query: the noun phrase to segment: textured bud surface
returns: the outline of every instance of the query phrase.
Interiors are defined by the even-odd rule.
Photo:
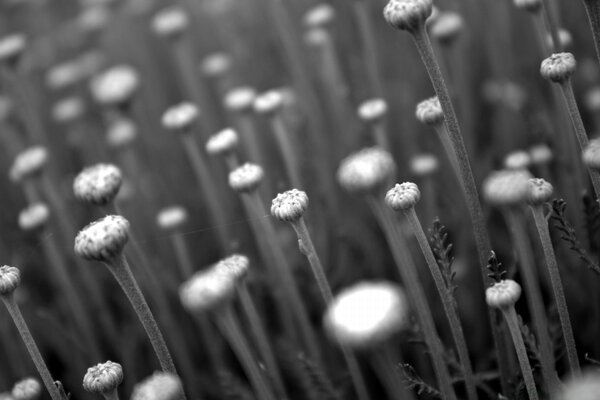
[[[229,186],[238,193],[254,191],[262,181],[264,174],[263,168],[255,164],[247,163],[230,172],[229,177]]]
[[[178,206],[171,206],[160,211],[157,217],[157,223],[160,228],[166,230],[171,230],[180,228],[188,219],[188,214],[184,207]]]
[[[42,391],[42,387],[39,381],[34,378],[30,377],[21,380],[14,385],[11,392],[14,400],[35,400],[40,398]]]
[[[388,340],[395,334],[408,327],[409,323],[409,305],[402,288],[394,283],[380,281],[378,282],[362,282],[345,289],[337,295],[328,308],[324,316],[324,328],[327,334],[341,343],[352,348],[364,348],[374,346]]]
[[[337,172],[337,178],[341,186],[346,190],[353,193],[367,193],[372,191],[384,184],[393,177],[396,167],[392,157],[387,151],[377,147],[366,148],[354,153],[342,160]]]
[[[180,400],[183,396],[183,388],[180,379],[174,374],[163,372],[155,372],[153,375],[134,386],[130,399],[131,400]]]
[[[422,123],[426,125],[433,126],[440,124],[444,122],[444,115],[438,98],[435,96],[420,102],[417,105],[415,114],[417,119]]]
[[[152,28],[156,34],[169,38],[174,38],[182,33],[187,28],[189,21],[185,11],[181,8],[176,6],[172,6],[162,10],[156,14],[152,21]]]
[[[199,115],[199,110],[193,103],[185,102],[174,106],[166,110],[162,117],[162,124],[164,128],[177,131],[186,131],[190,129],[197,120]]]
[[[128,239],[130,223],[124,217],[116,215],[110,215],[93,222],[82,229],[76,236],[74,248],[75,252],[84,259],[106,262],[110,262],[120,255]]]
[[[486,289],[486,301],[489,306],[495,308],[505,308],[512,307],[519,300],[522,290],[520,285],[512,280],[509,279],[494,283],[494,285]]]
[[[540,69],[541,76],[547,79],[559,83],[568,80],[575,70],[576,66],[576,61],[572,53],[562,52],[564,53],[556,53],[542,61]]]
[[[248,111],[252,109],[255,99],[257,95],[256,90],[252,88],[247,86],[241,86],[243,87],[238,87],[231,90],[225,95],[224,106],[231,111],[240,112]]]
[[[390,0],[384,9],[383,14],[385,19],[389,25],[398,29],[403,30],[414,31],[423,25],[432,12],[432,0]]]
[[[20,271],[16,268],[5,265],[0,267],[0,295],[4,296],[10,294],[19,286],[20,280]]]
[[[375,122],[381,120],[387,114],[388,108],[387,103],[384,99],[378,98],[368,100],[364,101],[358,108],[358,115],[363,121],[368,122]]]
[[[589,168],[596,170],[600,170],[600,138],[596,138],[591,140],[583,151],[582,155],[582,159],[585,165]]]
[[[283,104],[284,99],[282,93],[278,90],[271,90],[257,96],[254,102],[254,109],[256,113],[261,114],[268,115],[272,114],[281,108]]]
[[[227,305],[234,295],[236,282],[238,277],[231,273],[224,273],[222,267],[217,268],[215,264],[207,269],[198,272],[180,286],[179,294],[182,305],[191,313],[200,313],[212,311],[223,305]]]
[[[100,363],[95,366],[89,368],[83,379],[83,388],[89,392],[102,394],[116,390],[123,380],[123,373],[121,365],[112,361],[108,361],[104,363]]]
[[[436,156],[432,154],[419,154],[411,159],[410,166],[411,172],[417,176],[426,176],[430,175],[434,173],[438,170],[439,166],[439,162]]]
[[[26,178],[31,176],[40,172],[46,164],[48,159],[48,153],[45,147],[39,146],[34,146],[23,151],[17,155],[11,167],[9,174],[11,179],[15,182],[19,182]]]
[[[96,205],[105,205],[112,201],[118,193],[123,181],[122,175],[120,169],[116,166],[112,164],[105,164],[101,163],[86,168],[79,173],[74,180],[73,187],[75,197],[80,200]]]
[[[404,183],[396,185],[386,193],[385,201],[388,206],[395,211],[400,211],[412,208],[417,204],[420,198],[420,192],[418,187],[415,183],[409,182],[404,182]]]
[[[50,214],[49,208],[43,203],[35,203],[22,210],[19,215],[19,226],[22,230],[27,231],[39,229],[43,227],[47,222],[49,218]]]
[[[233,279],[237,282],[245,278],[249,270],[249,260],[246,256],[239,254],[235,254],[223,259],[213,266],[218,273],[222,273],[229,277]]]
[[[539,178],[533,178],[529,180],[529,192],[527,200],[528,204],[535,205],[541,205],[550,200],[553,194],[553,186],[548,182],[543,179]]]
[[[125,65],[120,65],[111,68],[94,78],[91,82],[90,88],[92,95],[97,102],[101,104],[111,106],[123,104],[130,101],[137,90],[139,85],[139,78],[138,74],[132,67]]]
[[[483,183],[482,188],[483,197],[492,205],[503,206],[510,206],[524,203],[527,199],[529,192],[529,179],[532,178],[531,174],[525,170],[502,170],[494,172],[487,177]]]
[[[464,21],[461,15],[455,12],[442,12],[430,26],[430,33],[432,37],[444,44],[449,44],[457,38],[464,26]]]
[[[271,210],[271,215],[281,221],[292,222],[298,221],[303,215],[308,207],[309,199],[305,192],[297,189],[293,189],[277,195],[272,201]]]

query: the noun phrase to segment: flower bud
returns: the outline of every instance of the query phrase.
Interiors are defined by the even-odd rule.
[[[233,61],[230,55],[226,53],[219,52],[208,55],[204,58],[201,64],[201,69],[204,75],[211,78],[214,78],[222,76],[230,70],[232,66]]]
[[[122,254],[123,249],[128,240],[130,224],[124,217],[116,215],[108,215],[87,225],[77,235],[75,239],[74,249],[76,254],[87,260],[93,260],[110,263]]]
[[[110,361],[106,361],[105,363],[101,363],[89,368],[83,379],[83,387],[87,392],[102,394],[116,390],[123,380],[123,372],[120,364]]]
[[[558,389],[552,398],[552,400],[597,400],[600,389],[600,374],[597,370],[592,369],[584,371],[581,375],[573,376],[562,386]]]
[[[41,146],[35,146],[27,149],[18,154],[13,163],[10,170],[9,175],[13,182],[20,182],[25,179],[35,175],[39,175],[46,164],[48,159],[48,153],[45,147]]]
[[[86,168],[78,174],[74,180],[73,187],[75,197],[79,200],[95,205],[105,205],[113,201],[120,189],[123,181],[122,175],[120,169],[116,166],[112,164],[108,164],[100,163]]]
[[[198,119],[199,115],[198,107],[192,103],[184,102],[169,108],[165,112],[162,117],[162,124],[165,129],[182,133],[188,132],[194,125]]]
[[[36,203],[30,205],[26,208],[21,211],[19,215],[18,223],[20,228],[25,231],[29,231],[38,230],[45,226],[50,216],[50,211],[46,204],[42,203]]]
[[[549,201],[553,194],[553,186],[548,182],[543,179],[539,178],[533,178],[529,180],[529,192],[527,200],[528,204],[536,206],[541,205]]]
[[[394,211],[403,211],[414,207],[418,202],[420,198],[420,192],[418,186],[411,182],[404,182],[404,183],[396,185],[386,193],[385,200],[386,204]]]
[[[160,228],[167,231],[179,229],[188,219],[188,214],[184,207],[178,206],[171,206],[160,211],[157,216],[157,223]]]
[[[279,110],[283,105],[284,99],[282,93],[278,90],[271,90],[261,94],[257,96],[254,102],[254,110],[257,114],[270,116]]]
[[[191,313],[202,313],[216,310],[224,306],[228,305],[233,298],[235,291],[237,275],[230,273],[225,273],[223,267],[218,268],[214,265],[207,269],[197,272],[188,280],[181,285],[179,290],[179,294],[182,305]]]
[[[509,279],[494,283],[494,285],[486,289],[486,301],[489,307],[503,309],[513,307],[515,303],[519,300],[522,290],[520,285],[513,280]]]
[[[432,13],[432,0],[390,0],[384,9],[383,14],[385,19],[389,25],[400,30],[416,31],[419,27],[424,26],[426,20]]]
[[[129,103],[138,89],[139,85],[139,75],[133,68],[127,65],[120,65],[111,68],[96,76],[91,82],[90,89],[93,97],[100,105],[121,107]]]
[[[244,255],[238,254],[234,254],[218,262],[214,267],[217,272],[222,273],[228,276],[233,278],[237,282],[243,280],[246,276],[249,270],[249,259]]]
[[[11,294],[19,286],[20,282],[20,271],[16,268],[5,265],[0,267],[0,296],[6,296]]]
[[[417,104],[415,113],[418,120],[422,123],[429,126],[435,126],[444,123],[444,115],[439,100],[436,96],[425,100]]]
[[[432,154],[420,154],[413,157],[410,162],[410,169],[413,174],[421,177],[428,176],[436,172],[439,168],[439,162],[436,156]]]
[[[206,143],[205,148],[208,154],[214,155],[227,154],[233,152],[237,147],[239,142],[239,138],[237,132],[231,128],[227,128],[211,136]]]
[[[42,393],[42,386],[39,381],[35,378],[30,377],[21,380],[14,385],[11,392],[14,400],[35,400],[40,398]]]
[[[582,156],[583,163],[589,168],[597,171],[600,170],[600,138],[595,138],[590,141],[583,151]]]
[[[117,148],[122,148],[130,145],[134,142],[138,135],[138,129],[135,122],[129,118],[121,117],[110,123],[106,136],[107,143],[110,147]]]
[[[110,23],[111,17],[111,12],[106,6],[99,4],[95,4],[84,7],[81,12],[77,16],[75,22],[76,26],[84,33],[93,34],[102,31]]]
[[[153,375],[134,386],[130,399],[131,400],[180,400],[184,395],[182,384],[179,378],[175,374],[164,372],[155,372]]]
[[[248,163],[246,163],[230,172],[229,177],[229,184],[232,189],[240,193],[250,192],[255,190],[261,182],[264,176],[264,171],[259,165]]]
[[[529,179],[533,176],[525,170],[502,170],[494,172],[487,177],[483,183],[482,188],[483,196],[490,204],[498,206],[513,206],[526,202],[529,192]]]
[[[85,111],[85,105],[82,99],[78,97],[68,97],[58,101],[52,109],[52,116],[54,120],[58,123],[69,123],[81,118]]]
[[[75,60],[68,60],[53,66],[47,72],[45,76],[45,82],[48,87],[53,90],[61,90],[72,86],[79,82],[83,77],[83,72],[80,64]]]
[[[545,144],[537,144],[539,145],[532,146],[529,150],[530,157],[532,165],[543,165],[547,164],[552,161],[553,157],[552,150]]]
[[[336,13],[335,9],[329,4],[325,3],[321,3],[310,9],[305,15],[303,20],[304,26],[308,29],[325,28],[335,19]]]
[[[542,7],[542,0],[514,0],[514,3],[517,8],[523,9],[533,13],[540,11]]]
[[[393,159],[390,153],[378,147],[365,148],[343,159],[337,172],[337,177],[338,181],[343,188],[349,192],[353,193],[364,194],[371,192],[379,188],[386,183],[393,177],[396,167]]]
[[[575,71],[576,67],[576,61],[572,53],[562,52],[564,53],[555,53],[541,62],[540,72],[543,78],[550,80],[553,82],[560,83],[567,81]]]
[[[464,21],[461,15],[455,12],[442,12],[430,26],[429,30],[432,37],[444,45],[451,45],[462,31],[464,27]]]
[[[21,33],[13,33],[0,38],[0,63],[3,63],[11,67],[15,67],[24,51],[27,43],[27,40],[25,35]]]
[[[170,6],[158,12],[152,20],[152,30],[158,35],[170,39],[177,39],[187,28],[189,24],[189,19],[185,12],[182,8],[175,6]]]
[[[383,119],[387,115],[388,109],[387,102],[383,99],[379,98],[375,98],[364,101],[359,107],[358,110],[358,115],[360,119],[366,122],[371,123],[375,123]]]
[[[247,112],[251,110],[253,106],[255,99],[257,95],[256,90],[252,88],[247,86],[243,86],[232,89],[225,95],[224,104],[225,108],[233,112]]]
[[[409,308],[408,301],[401,287],[389,282],[381,281],[377,282],[362,282],[345,289],[337,295],[328,307],[324,317],[324,329],[328,336],[336,340],[341,344],[356,349],[362,349],[376,346],[386,341],[396,334],[409,326]]]
[[[308,207],[309,199],[305,192],[295,189],[293,189],[277,195],[275,199],[272,200],[271,215],[281,221],[292,222],[298,221],[303,215]]]
[[[513,170],[521,170],[526,169],[530,166],[531,162],[531,158],[528,152],[520,150],[521,151],[515,151],[510,153],[505,157],[504,161],[504,165],[506,169]]]

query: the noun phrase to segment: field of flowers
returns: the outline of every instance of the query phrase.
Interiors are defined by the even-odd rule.
[[[336,400],[499,399],[600,400],[600,85],[600,0],[0,0],[0,230],[0,400],[127,398],[134,400]]]

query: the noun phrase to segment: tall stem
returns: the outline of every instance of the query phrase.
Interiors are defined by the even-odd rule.
[[[274,400],[276,399],[263,374],[256,363],[255,357],[250,349],[246,339],[242,334],[243,330],[232,311],[230,305],[227,305],[219,310],[215,316],[216,322],[223,335],[229,342],[259,398],[263,400]]]
[[[591,29],[592,31],[596,53],[600,63],[600,3],[596,0],[583,0]]]
[[[565,342],[567,358],[569,364],[569,368],[572,375],[579,375],[580,371],[580,366],[568,309],[558,266],[551,240],[547,221],[544,215],[542,206],[531,206],[532,211],[535,223],[541,242],[548,271],[561,324],[562,331]]]
[[[291,186],[299,189],[303,188],[299,167],[298,154],[292,142],[291,132],[287,127],[281,115],[277,114],[271,117],[271,126],[282,155],[286,170]]]
[[[420,283],[414,262],[410,255],[410,250],[397,224],[393,222],[394,216],[372,195],[369,199],[369,204],[379,223],[385,235],[389,247],[404,284],[408,291],[416,312],[421,329],[430,354],[442,397],[445,400],[456,400],[456,395],[452,386],[450,375],[445,361],[443,357],[444,347],[437,333],[432,314],[426,299],[424,291]]]
[[[179,267],[181,276],[187,279],[194,273],[194,269],[192,260],[190,255],[189,250],[184,237],[180,231],[178,231],[169,236],[172,243],[175,253],[178,262],[177,263]]]
[[[513,306],[502,311],[512,337],[518,359],[521,369],[527,392],[530,400],[537,400],[539,399],[535,384],[532,370],[529,361],[526,348],[522,337],[516,312]]]
[[[463,370],[465,384],[467,391],[468,398],[471,400],[477,399],[476,386],[467,346],[462,327],[461,322],[456,309],[456,303],[449,290],[446,284],[424,231],[423,230],[417,215],[413,207],[403,212],[409,221],[413,231],[425,258],[433,278],[442,302],[447,317],[449,322],[452,335]]]
[[[553,52],[557,53],[562,51],[562,47],[559,34],[558,22],[556,20],[554,13],[548,0],[542,0],[543,8],[544,15],[548,26],[548,30],[552,38],[552,42]]]
[[[409,391],[403,381],[403,377],[398,372],[397,362],[393,359],[391,349],[387,348],[383,348],[379,349],[376,349],[371,358],[371,361],[376,372],[385,387],[388,394],[388,398],[394,400],[414,400],[415,398],[413,392]]]
[[[50,394],[52,400],[64,400],[61,395],[50,373],[36,344],[17,304],[12,293],[7,295],[0,296],[13,320],[38,371],[46,388]]]
[[[375,37],[373,25],[369,13],[367,1],[361,0],[354,0],[353,9],[357,22],[359,34],[361,38],[363,49],[363,58],[369,82],[370,83],[371,97],[384,97],[383,89],[383,85],[381,81],[381,72],[378,60],[379,60],[376,45],[377,41]]]

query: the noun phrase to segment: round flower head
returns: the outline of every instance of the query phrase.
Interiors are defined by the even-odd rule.
[[[573,38],[570,32],[565,29],[561,28],[559,28],[558,33],[558,39],[560,43],[560,47],[564,49],[565,48],[567,48],[571,46],[573,42]],[[553,43],[553,39],[551,35],[547,33],[546,37],[546,41],[548,45],[548,47],[552,47]]]
[[[354,153],[342,160],[337,172],[337,178],[341,186],[346,190],[353,193],[368,193],[375,190],[392,178],[396,168],[391,154],[381,148],[375,147],[370,147]]]
[[[330,4],[322,3],[312,8],[306,13],[304,17],[303,22],[306,28],[310,29],[317,28],[324,28],[334,20],[336,14],[335,10]]]
[[[330,41],[330,36],[325,28],[312,28],[305,33],[304,37],[305,43],[311,46],[318,48],[326,44]]]
[[[496,171],[489,175],[485,180],[482,187],[483,196],[490,204],[498,206],[511,206],[520,204],[525,202],[529,193],[529,179],[533,176],[525,170],[503,170]]]
[[[120,65],[111,68],[94,78],[91,82],[90,88],[92,95],[97,102],[103,105],[110,106],[122,106],[130,102],[133,96],[137,90],[139,85],[139,75],[133,68],[127,65]]]
[[[543,78],[559,83],[567,81],[575,71],[576,63],[574,56],[570,53],[564,52],[562,53],[555,53],[541,62],[540,72]]]
[[[263,169],[259,165],[248,163],[246,163],[230,172],[229,177],[229,184],[232,189],[239,193],[250,192],[256,189],[263,179],[264,173]]]
[[[134,142],[138,135],[138,131],[137,126],[134,121],[128,118],[119,118],[112,122],[108,128],[106,139],[108,145],[114,148],[118,148],[128,146]]]
[[[358,114],[359,118],[366,122],[375,122],[379,121],[384,118],[388,111],[387,103],[384,99],[378,98],[374,98],[363,102],[358,109]]]
[[[88,369],[83,379],[83,388],[89,392],[103,394],[116,390],[123,380],[123,373],[121,365],[112,361],[108,361],[104,363],[100,363]]]
[[[533,178],[529,180],[529,192],[527,200],[528,204],[533,205],[541,205],[550,200],[553,194],[553,186],[548,182],[543,179],[539,178]]]
[[[30,205],[26,208],[21,211],[19,215],[18,223],[20,228],[25,231],[29,231],[41,229],[47,222],[50,216],[50,212],[48,207],[43,203],[36,203]]]
[[[157,35],[171,39],[179,37],[186,29],[189,23],[188,17],[182,8],[176,6],[172,6],[162,10],[156,14],[152,21],[152,28]]]
[[[79,200],[84,201],[94,205],[105,205],[113,201],[120,189],[123,181],[121,170],[116,166],[112,164],[108,164],[100,163],[86,168],[79,173],[74,180],[73,187],[75,197]]]
[[[583,149],[582,157],[584,164],[589,168],[596,170],[600,170],[600,138],[596,138],[591,140],[584,150]]]
[[[542,0],[514,0],[514,3],[517,8],[524,9],[530,12],[537,12],[541,10],[542,4]]]
[[[184,102],[169,108],[162,116],[162,126],[166,129],[178,132],[188,132],[193,126],[197,120],[199,115],[198,107],[192,103]]]
[[[21,380],[14,385],[11,392],[14,400],[35,400],[40,398],[42,391],[42,387],[39,381],[34,378],[30,377]]]
[[[541,165],[548,164],[553,158],[553,154],[551,149],[545,144],[540,144],[533,146],[529,149],[529,153],[532,165]]]
[[[204,75],[208,77],[217,77],[221,76],[230,70],[233,62],[231,56],[226,53],[219,52],[208,55],[204,58],[201,64],[201,69]]]
[[[411,172],[417,176],[426,176],[430,175],[434,173],[438,170],[439,166],[438,160],[436,156],[432,154],[419,154],[411,159],[410,166]]]
[[[239,142],[239,138],[237,133],[234,129],[230,128],[226,128],[211,136],[208,140],[205,146],[207,153],[214,155],[225,154],[233,152],[237,147]]]
[[[77,83],[83,76],[81,65],[75,60],[69,60],[58,64],[50,68],[46,74],[45,79],[46,84],[50,89],[59,90],[69,87]]]
[[[239,254],[234,254],[218,262],[214,267],[217,272],[225,274],[225,275],[233,278],[235,282],[238,282],[245,278],[248,272],[249,268],[249,260],[246,256]]]
[[[87,225],[77,235],[75,239],[74,249],[76,254],[87,260],[95,260],[110,263],[117,257],[121,255],[124,247],[128,240],[130,223],[124,217],[116,215],[108,215]]]
[[[504,160],[504,164],[505,168],[512,170],[519,170],[526,169],[530,166],[531,162],[531,158],[528,152],[524,151],[515,151],[510,153],[506,156]]]
[[[237,276],[233,274],[229,274],[223,273],[223,270],[214,265],[205,270],[197,272],[188,280],[181,285],[179,290],[179,294],[182,305],[191,313],[201,313],[215,310],[222,306],[227,305],[234,296]]]
[[[552,398],[552,400],[597,400],[600,392],[600,373],[596,370],[589,370],[583,372],[581,375],[570,378],[555,394]]]
[[[243,86],[232,89],[225,95],[224,102],[224,106],[229,110],[235,112],[244,112],[249,111],[252,109],[255,99],[257,95],[256,90],[252,88],[247,86]]]
[[[511,308],[519,300],[522,290],[520,285],[513,280],[507,279],[493,284],[493,286],[487,288],[485,293],[488,306],[495,308]]]
[[[266,115],[271,115],[273,114],[282,107],[284,100],[282,93],[278,90],[270,90],[266,92],[261,94],[255,98],[254,105],[254,110],[257,114]]]
[[[0,295],[3,296],[11,294],[20,284],[20,271],[16,268],[5,265],[0,267]]]
[[[455,12],[442,12],[430,26],[430,32],[431,36],[443,44],[448,45],[452,43],[458,36],[463,29],[464,25],[464,21],[461,15]]]
[[[420,27],[424,25],[426,20],[432,13],[432,0],[390,0],[384,9],[383,13],[384,17],[388,24],[395,28],[402,30],[415,31]]]
[[[47,162],[48,158],[48,153],[45,147],[41,146],[35,146],[27,149],[18,154],[13,163],[10,170],[9,175],[12,181],[16,182],[20,182],[24,179],[40,173]]]
[[[337,295],[329,306],[324,316],[324,328],[327,334],[342,344],[357,349],[372,347],[384,342],[408,326],[409,305],[403,291],[397,284],[382,282],[363,282],[345,289]]]
[[[433,126],[440,124],[444,122],[444,115],[439,100],[436,96],[425,100],[417,104],[415,114],[417,119],[422,123],[426,125]]]
[[[293,189],[277,195],[272,201],[271,215],[281,221],[292,222],[298,221],[303,215],[308,207],[309,199],[305,192],[297,189]]]
[[[174,230],[179,228],[187,221],[188,217],[188,213],[183,207],[179,206],[171,206],[160,211],[157,217],[157,223],[160,228],[166,230]]]
[[[386,193],[385,201],[388,206],[395,211],[407,210],[414,207],[420,199],[420,192],[418,186],[411,182],[404,182],[404,183],[396,185]]]
[[[8,65],[13,66],[19,61],[20,57],[24,51],[27,41],[25,35],[21,33],[15,33],[5,36],[0,39],[0,62]]]
[[[164,372],[155,372],[153,375],[134,386],[130,399],[131,400],[178,400],[183,398],[183,389],[181,381],[175,374]]]
[[[85,111],[85,105],[82,99],[78,97],[68,97],[57,102],[52,109],[52,116],[55,121],[59,123],[68,123],[76,120],[82,116]]]

